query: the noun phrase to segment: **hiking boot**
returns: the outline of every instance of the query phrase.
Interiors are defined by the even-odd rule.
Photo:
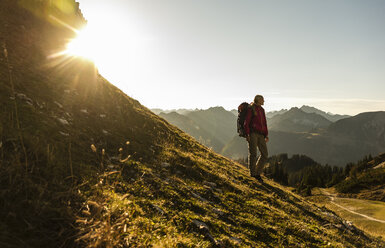
[[[263,183],[263,180],[260,175],[256,175],[252,177],[256,178],[255,179],[261,183]]]

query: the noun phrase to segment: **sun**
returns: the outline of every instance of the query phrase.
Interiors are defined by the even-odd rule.
[[[108,78],[112,75],[115,75],[124,73],[122,69],[123,66],[127,67],[127,58],[129,55],[129,42],[127,41],[129,38],[126,33],[119,30],[116,24],[106,22],[91,20],[84,28],[76,31],[76,37],[69,41],[64,52],[67,56],[80,57],[93,62],[99,73]]]
[[[68,43],[66,48],[65,53],[72,56],[78,56],[86,58],[91,60],[95,62],[97,57],[95,53],[96,48],[92,44],[93,36],[94,36],[91,30],[90,30],[87,25],[85,28],[77,32],[77,37],[73,39]]]
[[[105,19],[97,18],[91,18],[85,27],[80,30],[75,30],[76,34],[75,38],[69,41],[63,54],[72,57],[81,57],[93,62],[101,75],[109,79],[119,80],[119,78],[124,78],[129,70],[133,70],[132,65],[143,62],[143,56],[140,56],[146,48],[150,39],[131,23],[124,20],[117,19],[117,17],[111,16]]]
[[[82,12],[87,21],[84,27],[77,30],[58,19],[54,18],[58,23],[74,32],[74,37],[68,41],[64,48],[60,52],[50,55],[49,58],[61,57],[51,63],[62,63],[64,61],[80,58],[85,59],[92,62],[100,75],[118,87],[123,90],[128,90],[130,86],[140,79],[143,75],[147,77],[148,73],[156,61],[157,49],[157,38],[150,26],[143,20],[133,13],[129,14],[124,9],[117,5],[107,4],[99,4],[95,1],[88,2],[84,1]],[[147,86],[143,84],[135,86],[135,90],[147,91]]]
[[[71,56],[80,57],[87,59],[95,63],[96,67],[102,67],[104,63],[110,59],[107,51],[110,50],[113,45],[112,40],[113,38],[106,32],[92,25],[86,25],[83,29],[75,31],[77,34],[75,38],[71,40],[67,45],[64,53]]]

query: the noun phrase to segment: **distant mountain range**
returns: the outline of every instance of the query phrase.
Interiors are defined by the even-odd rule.
[[[189,112],[198,111],[200,110],[198,109],[176,109],[168,110],[164,110],[157,108],[153,109],[151,109],[152,112],[158,115],[161,113],[166,113],[166,114],[170,113],[175,112],[179,114],[184,115],[188,114]]]
[[[313,107],[305,105],[304,105],[299,109],[303,111],[303,112],[310,113],[314,113],[324,117],[325,118],[332,122],[336,122],[336,121],[350,117],[349,115],[343,115],[333,114],[329,112],[330,113],[327,113],[323,111]]]
[[[377,155],[385,150],[385,139],[384,135],[385,119],[385,112],[370,112],[368,113],[362,113],[356,116],[342,119],[322,128],[314,129],[307,131],[297,132],[301,130],[282,130],[276,129],[270,130],[269,135],[270,139],[268,146],[270,155],[283,153],[294,154],[303,154],[308,156],[323,164],[343,166],[349,162],[356,161],[368,154]],[[246,150],[241,157],[247,157],[247,143],[239,137],[235,137],[222,151],[222,154],[234,158],[238,155],[240,150]],[[290,124],[295,121],[291,121],[285,122]]]
[[[234,125],[237,117],[229,111],[226,110],[222,107],[215,107],[205,110],[176,110],[172,112],[165,111],[158,114],[171,123],[192,136],[205,145],[212,148],[215,151],[220,153],[224,146],[233,138],[235,130]]]
[[[313,107],[305,105],[304,105],[299,109],[306,113],[315,113],[322,116],[332,122],[334,122],[351,116],[345,115],[333,114],[329,112],[328,113]],[[277,115],[283,114],[290,111],[286,109],[282,109],[277,111],[272,111],[266,112],[266,117],[268,118],[272,118]],[[158,114],[159,113],[163,111],[159,109],[158,109],[153,109],[154,113]],[[235,109],[231,110],[231,111],[234,115],[238,115],[238,111]],[[179,110],[173,110],[176,111],[182,114],[181,111],[185,110],[183,109]],[[189,110],[192,111],[194,110]]]
[[[311,113],[305,112],[298,108],[293,108],[288,111],[275,115],[271,118],[268,119],[268,124],[269,130],[289,132],[306,132],[315,131],[319,129],[327,128],[332,122],[326,118],[316,113]]]
[[[357,160],[368,154],[377,155],[385,150],[385,111],[362,113],[353,117],[346,115],[336,115],[308,106],[303,106],[299,108],[294,108],[266,113],[268,123],[270,140],[268,144],[269,156],[282,153],[293,154],[304,154],[321,163],[342,166],[349,162]],[[159,113],[162,117],[197,139],[202,143],[225,156],[235,159],[247,158],[247,143],[244,138],[237,136],[236,129],[237,110],[228,111],[221,107],[216,107],[205,110],[184,110],[190,121],[178,121],[164,113]],[[192,121],[195,127],[194,131],[190,131]],[[182,111],[177,111],[182,115]]]
[[[282,114],[288,111],[287,109],[281,109],[283,110],[275,111],[271,111],[266,113],[266,117],[269,118],[273,118],[274,116]]]

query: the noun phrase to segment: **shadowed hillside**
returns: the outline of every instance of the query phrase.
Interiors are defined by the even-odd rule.
[[[373,158],[368,157],[354,164],[352,163],[347,165],[345,169],[346,178],[338,184],[335,187],[338,193],[342,196],[371,200],[384,201],[385,203],[385,152]]]
[[[378,112],[374,112],[362,113],[353,117],[344,119],[330,125],[328,130],[330,134],[354,141],[360,141],[364,143],[369,143],[367,145],[377,146],[381,147],[385,147],[385,111],[380,111]],[[382,151],[379,149],[378,153]]]
[[[84,21],[74,1],[70,0],[60,2],[35,0],[25,1],[1,0],[0,8],[0,41],[3,47],[0,57],[0,243],[2,247],[270,247],[278,246],[289,247],[378,247],[384,244],[359,230],[325,208],[319,208],[287,190],[270,182],[261,185],[248,176],[248,172],[239,165],[213,152],[150,111],[135,100],[126,95],[98,74],[92,63],[77,58],[49,56],[64,49],[66,41],[74,35],[72,31],[52,21],[51,15],[76,27],[83,25]]]

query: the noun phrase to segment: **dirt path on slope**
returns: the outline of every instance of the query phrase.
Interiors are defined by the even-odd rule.
[[[367,215],[359,213],[341,205],[335,202],[335,199],[344,199],[342,198],[338,198],[336,195],[329,192],[324,189],[319,189],[321,193],[322,194],[330,199],[330,203],[349,212],[353,214],[358,215],[372,221],[374,221],[385,224],[385,220],[383,220],[377,219]],[[355,200],[357,199],[349,198],[344,198],[347,199],[351,200]]]

